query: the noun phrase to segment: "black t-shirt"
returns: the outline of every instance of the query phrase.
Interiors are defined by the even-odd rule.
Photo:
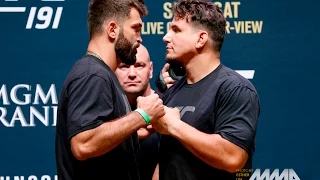
[[[124,92],[121,87],[113,71],[103,62],[93,56],[85,56],[78,60],[67,77],[62,88],[59,101],[56,131],[56,160],[58,180],[77,180],[82,179],[87,180],[92,179],[97,180],[101,179],[116,180],[138,180],[139,176],[138,169],[139,143],[137,134],[135,133],[122,143],[109,152],[101,156],[82,161],[77,160],[72,154],[70,141],[73,136],[84,131],[95,128],[106,122],[123,116],[131,111],[131,109]]]
[[[154,132],[148,137],[144,139],[140,140],[140,150],[141,154],[140,155],[139,165],[140,171],[139,170],[140,178],[142,180],[151,180],[155,169],[158,162],[158,155],[159,147],[160,135],[158,132]],[[159,96],[161,99],[162,94],[161,92],[155,91]],[[136,105],[132,106],[131,105],[131,109],[136,109]]]
[[[200,81],[194,84],[187,84],[185,76],[166,91],[163,98],[164,104],[170,107],[176,107],[180,109],[181,119],[188,124],[205,133],[210,134],[219,134],[224,138],[244,149],[250,155],[244,169],[252,169],[252,156],[254,149],[254,141],[256,133],[257,122],[260,111],[259,99],[256,91],[251,82],[232,70],[222,65],[221,65]],[[160,150],[159,165],[160,180],[234,180],[237,178],[236,173],[231,173],[217,169],[207,164],[195,156],[176,139],[170,136],[162,135],[160,142]],[[247,177],[241,177],[243,180]]]
[[[141,159],[140,162],[140,176],[141,180],[151,180],[158,161],[158,148],[160,135],[156,132],[155,132],[147,138],[143,140],[140,140]]]

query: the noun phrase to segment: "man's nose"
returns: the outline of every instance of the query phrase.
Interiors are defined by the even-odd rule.
[[[136,77],[136,71],[134,66],[132,64],[129,68],[129,70],[128,75],[130,79],[131,77],[131,79]]]
[[[137,39],[137,42],[141,44],[142,42],[142,38],[140,34]]]
[[[170,34],[168,31],[164,37],[163,36],[163,40],[165,43],[169,43],[171,38],[170,39]]]

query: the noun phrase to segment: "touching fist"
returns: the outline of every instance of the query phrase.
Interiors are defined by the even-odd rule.
[[[144,97],[140,96],[137,99],[137,108],[139,108],[143,110],[148,115],[150,119],[150,123],[154,122],[152,121],[156,121],[160,118],[165,114],[163,102],[162,101],[156,93]]]
[[[165,115],[157,121],[152,123],[153,128],[158,132],[161,134],[172,134],[169,132],[173,130],[180,126],[178,125],[183,122],[180,119],[180,112],[178,108],[172,108],[164,106],[165,111]]]

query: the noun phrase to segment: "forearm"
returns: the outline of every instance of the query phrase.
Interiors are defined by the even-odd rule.
[[[152,180],[159,180],[159,163],[157,164],[152,177]]]
[[[190,151],[196,156],[203,161],[213,167],[224,170],[230,172],[234,172],[242,168],[245,163],[247,158],[247,154],[244,150],[232,143],[223,138],[218,134],[208,134],[204,133],[185,123],[181,121],[181,125],[171,128],[170,134],[176,138]]]
[[[72,150],[77,159],[83,160],[94,157],[100,156],[108,152],[117,146],[134,133],[141,127],[145,126],[145,123],[140,114],[136,112],[133,112],[123,117],[112,121],[105,122],[98,127],[84,132],[71,139],[72,146]]]

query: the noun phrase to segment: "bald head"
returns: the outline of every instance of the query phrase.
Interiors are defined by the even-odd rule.
[[[136,59],[139,60],[141,60],[145,62],[150,62],[150,57],[148,51],[145,46],[144,47],[141,43],[140,45],[137,49]]]
[[[152,78],[153,68],[152,62],[150,61],[150,57],[148,51],[145,46],[141,45],[137,48],[136,61],[137,62],[133,65],[129,65],[122,63],[119,65],[115,72],[116,75],[120,83],[120,84],[126,93],[129,99],[131,98],[135,100],[138,96],[147,95],[151,92],[150,85],[150,78]]]

